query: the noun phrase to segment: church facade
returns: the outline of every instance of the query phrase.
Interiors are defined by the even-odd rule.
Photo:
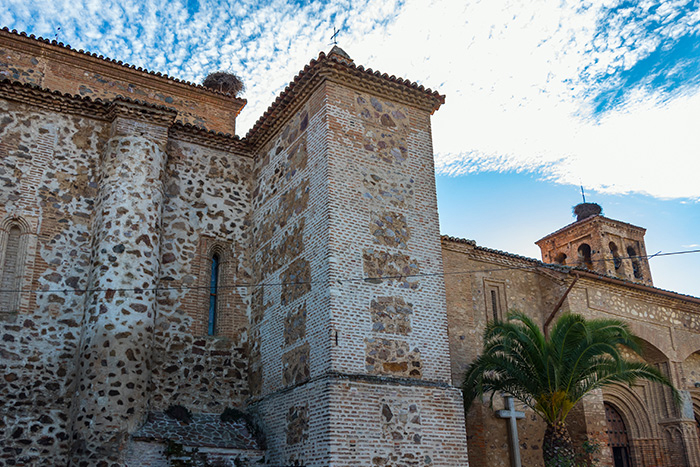
[[[427,466],[508,465],[505,423],[493,417],[491,407],[478,406],[465,418],[458,386],[465,367],[475,357],[485,323],[516,307],[546,322],[549,309],[626,318],[649,345],[648,358],[685,390],[686,404],[678,410],[657,387],[615,388],[586,399],[573,419],[577,439],[600,440],[603,461],[612,466],[622,452],[633,465],[700,465],[695,413],[700,413],[698,324],[699,300],[653,288],[647,262],[629,263],[625,248],[644,254],[640,231],[597,215],[542,240],[544,260],[553,265],[481,248],[468,241],[439,236],[430,119],[445,97],[405,80],[359,67],[339,47],[310,61],[243,139],[235,136],[235,120],[245,100],[31,36],[0,29],[0,368],[0,437],[0,465],[168,466],[178,459],[211,464]],[[530,415],[520,423],[524,465],[540,465],[536,450],[542,428]],[[601,235],[620,237],[619,260],[595,270]],[[626,444],[608,447],[606,408],[626,427]],[[453,268],[478,272],[443,276]],[[575,243],[589,234],[588,250]]]
[[[546,328],[563,312],[574,312],[590,318],[609,318],[623,320],[641,340],[644,361],[658,368],[682,392],[682,406],[676,406],[669,390],[657,384],[642,382],[630,387],[618,384],[594,392],[572,410],[567,421],[574,442],[582,454],[592,447],[586,459],[595,465],[615,467],[640,466],[698,466],[700,460],[700,299],[659,289],[653,287],[642,228],[604,217],[596,204],[594,212],[538,241],[544,262],[478,246],[472,241],[447,237],[442,238],[446,282],[452,371],[454,380],[458,382],[481,348],[483,331],[490,321],[503,319],[508,311],[518,309]],[[506,422],[496,416],[496,410],[504,408],[501,398],[495,398],[493,408],[486,404],[474,404],[467,415],[470,466],[510,466],[509,435]],[[522,465],[542,465],[541,448],[545,425],[530,410],[515,406],[526,415],[516,422]],[[639,358],[629,352],[628,358]]]

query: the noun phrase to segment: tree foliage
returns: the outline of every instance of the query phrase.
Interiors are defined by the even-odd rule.
[[[670,386],[678,403],[680,396],[669,380],[654,367],[645,363],[627,360],[621,353],[622,345],[639,354],[641,349],[638,339],[622,321],[607,319],[587,319],[577,314],[564,314],[555,322],[548,339],[533,320],[523,313],[515,312],[509,314],[506,321],[494,321],[488,325],[483,337],[483,353],[469,366],[462,386],[466,410],[476,397],[491,393],[491,400],[497,392],[510,394],[544,419],[548,426],[546,437],[569,436],[563,423],[575,404],[592,391],[614,383],[632,384],[639,380],[646,380]],[[559,446],[556,439],[545,439],[543,446]],[[548,452],[544,452],[546,465],[552,465],[547,463]]]

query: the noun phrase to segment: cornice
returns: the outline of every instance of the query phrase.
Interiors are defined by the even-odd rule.
[[[186,123],[178,121],[170,128],[169,137],[176,140],[187,142],[234,154],[240,156],[252,158],[252,151],[246,141],[236,136],[219,132],[212,131]]]
[[[684,308],[690,308],[695,312],[700,313],[700,309],[694,306],[700,304],[700,298],[609,276],[596,273],[583,268],[544,263],[538,260],[484,247],[479,246],[472,240],[458,238],[443,235],[441,238],[442,242],[442,247],[449,250],[466,254],[477,260],[482,259],[486,261],[490,260],[499,264],[528,264],[528,266],[520,268],[540,272],[542,268],[571,275],[576,275],[593,281],[605,283],[625,289],[629,293],[642,293],[659,300],[673,300],[683,302]]]
[[[53,91],[31,84],[5,79],[0,79],[0,97],[12,101],[33,106],[47,111],[77,115],[103,121],[111,121],[118,116],[145,121],[169,127],[169,136],[179,140],[186,141],[248,157],[251,157],[251,152],[247,143],[236,136],[207,130],[203,128],[180,122],[173,122],[177,112],[173,109],[166,107],[121,97],[110,102]]]
[[[106,116],[109,121],[113,121],[117,118],[124,118],[130,120],[136,120],[161,126],[170,127],[174,121],[177,115],[177,111],[165,107],[148,104],[122,98],[118,98],[111,102],[107,111]]]
[[[41,108],[45,110],[82,116],[104,120],[106,121],[109,103],[98,99],[93,100],[88,97],[76,96],[46,89],[33,84],[19,82],[8,79],[0,79],[0,97],[16,102],[30,105]]]
[[[162,73],[152,71],[93,53],[81,49],[77,50],[66,44],[38,37],[4,27],[0,31],[0,44],[11,49],[29,51],[36,55],[45,56],[81,69],[100,72],[114,78],[129,76],[129,81],[149,88],[162,89],[167,88],[175,94],[185,95],[209,102],[219,102],[224,105],[233,107],[234,112],[237,116],[248,101],[187,81],[178,79]]]
[[[613,219],[608,218],[604,216],[597,215],[578,221],[572,223],[559,229],[536,241],[535,244],[539,246],[543,242],[552,238],[553,237],[558,236],[565,232],[575,232],[578,230],[582,230],[590,224],[606,224],[615,227],[622,227],[639,232],[643,236],[647,232],[645,228]]]
[[[335,54],[328,56],[321,52],[317,60],[312,60],[289,84],[258,120],[245,138],[255,150],[262,146],[277,129],[282,126],[304,99],[313,93],[323,82],[330,81],[358,90],[381,94],[404,104],[422,109],[431,113],[437,110],[445,101],[445,96],[410,81],[359,66]]]

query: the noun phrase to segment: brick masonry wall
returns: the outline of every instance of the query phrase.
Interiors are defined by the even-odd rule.
[[[258,152],[252,206],[253,276],[260,287],[253,291],[251,299],[250,366],[250,388],[254,401],[264,397],[255,406],[263,418],[268,434],[268,459],[275,465],[300,461],[308,465],[326,465],[328,444],[317,440],[327,438],[328,422],[324,418],[323,385],[307,382],[327,371],[330,337],[328,328],[327,257],[328,202],[325,151],[326,130],[323,89],[319,89],[303,102],[299,102],[296,111]]]
[[[110,101],[119,96],[175,109],[178,113],[178,119],[185,123],[235,135],[235,117],[245,104],[244,100],[235,98],[164,78],[102,59],[54,45],[48,44],[0,30],[0,77],[80,96]]]
[[[415,462],[419,465],[452,465],[466,462],[463,420],[456,393],[450,389],[449,359],[441,261],[432,159],[429,112],[333,82],[327,88],[329,116],[329,177],[330,223],[329,227],[332,367],[337,374],[378,375],[365,384],[350,385],[334,383],[332,457],[340,464],[400,465],[405,462]],[[368,420],[379,421],[375,435],[361,436],[356,424]],[[413,419],[426,421],[444,415],[440,434],[431,423],[411,423]],[[399,378],[398,388],[392,385],[393,378]],[[403,379],[417,380],[414,387]]]

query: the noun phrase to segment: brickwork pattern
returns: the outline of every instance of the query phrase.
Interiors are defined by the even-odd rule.
[[[194,125],[231,134],[235,134],[235,117],[245,104],[244,100],[234,98],[182,83],[177,83],[170,79],[157,77],[142,70],[136,70],[95,57],[91,57],[76,51],[37,42],[27,38],[19,38],[6,31],[0,31],[0,76],[71,94],[109,101],[121,95],[144,102],[165,106],[177,110],[179,120]]]

